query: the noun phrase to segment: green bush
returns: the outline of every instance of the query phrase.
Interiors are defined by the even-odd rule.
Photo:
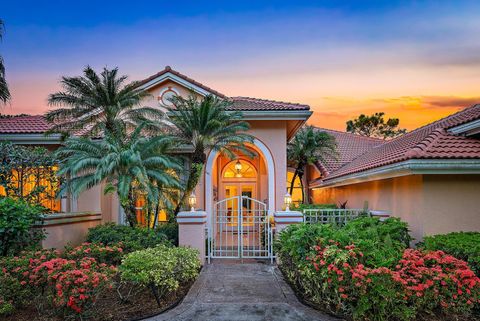
[[[44,236],[44,233],[42,229],[33,229],[32,227],[36,222],[41,220],[42,208],[38,206],[29,205],[26,201],[13,199],[8,197],[0,197],[0,254],[4,256],[11,254],[15,254],[25,249],[30,248],[37,247]]]
[[[198,259],[198,251],[193,249],[181,247],[169,247],[162,245],[155,247],[133,252],[125,256],[119,268],[120,274],[123,281],[150,288],[159,305],[162,298],[169,293],[178,289],[179,286],[194,279],[198,274],[200,263]]]
[[[418,245],[427,250],[440,250],[445,252],[467,262],[477,276],[480,276],[480,232],[453,232],[453,233],[430,236],[425,237],[423,242]]]
[[[304,209],[336,209],[338,208],[336,204],[296,204],[291,207],[292,211],[293,210],[302,212]]]
[[[167,238],[173,245],[178,246],[178,224],[176,223],[165,223],[158,225],[158,226],[155,230],[159,233],[164,234]]]
[[[138,227],[133,228],[129,226],[119,225],[112,223],[106,223],[89,229],[86,239],[86,242],[91,243],[101,243],[109,246],[116,245],[121,242],[124,252],[129,253],[138,250],[154,247],[160,244],[168,243],[167,236],[159,230],[154,230],[146,228]]]

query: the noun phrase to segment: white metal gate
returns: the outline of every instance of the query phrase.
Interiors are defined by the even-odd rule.
[[[208,235],[208,258],[266,258],[273,259],[272,246],[272,233],[266,204],[262,202],[247,196],[236,196],[219,201],[215,204]]]

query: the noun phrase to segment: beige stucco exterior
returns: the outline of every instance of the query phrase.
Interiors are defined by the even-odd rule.
[[[421,240],[423,236],[458,231],[480,231],[480,175],[409,175],[399,177],[335,187],[328,187],[311,190],[311,195],[314,203],[336,203],[348,201],[348,208],[362,208],[367,200],[370,209],[389,211],[392,216],[396,216],[409,223],[413,235],[417,240]]]

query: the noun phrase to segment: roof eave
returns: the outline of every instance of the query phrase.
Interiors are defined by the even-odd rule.
[[[309,185],[309,188],[315,189],[341,186],[371,181],[391,178],[409,175],[424,174],[480,174],[480,159],[412,159],[360,172],[329,179],[322,180]]]
[[[7,133],[9,134],[0,133],[0,141],[10,141],[17,144],[46,144],[44,145],[53,144],[62,144],[61,134],[52,134],[47,136],[43,133]]]
[[[244,111],[238,110],[242,112],[243,118],[245,120],[299,120],[306,121],[311,116],[313,112],[309,110],[280,110],[258,111]]]

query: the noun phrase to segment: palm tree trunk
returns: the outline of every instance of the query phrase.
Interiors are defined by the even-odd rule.
[[[204,164],[202,163],[193,162],[190,169],[189,174],[188,180],[187,181],[185,190],[176,207],[174,211],[175,218],[180,211],[180,210],[183,205],[186,204],[187,200],[190,195],[194,190],[198,183],[202,172],[203,170]]]
[[[136,217],[134,200],[132,191],[130,191],[127,198],[125,198],[121,199],[121,205],[124,211],[128,223],[131,227],[135,227],[137,225],[137,221]]]
[[[298,176],[300,180],[301,189],[302,195],[302,204],[305,204],[305,193],[303,181],[303,175],[304,175],[303,171],[299,173]]]
[[[295,180],[298,175],[298,168],[296,168],[294,174],[294,175],[291,182],[289,190],[289,194],[292,195],[294,186]]]

